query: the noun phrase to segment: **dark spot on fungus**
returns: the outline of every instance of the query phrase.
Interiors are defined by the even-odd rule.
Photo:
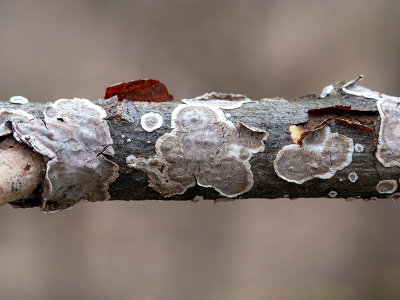
[[[29,171],[31,167],[31,166],[32,165],[28,164],[24,167],[24,171]]]
[[[9,120],[5,122],[5,124],[7,127],[8,128],[12,130],[13,126],[12,127],[12,122]]]

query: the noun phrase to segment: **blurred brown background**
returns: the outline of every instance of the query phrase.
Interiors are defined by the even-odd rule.
[[[346,202],[342,199],[304,199],[295,201],[280,200],[253,200],[214,204],[210,200],[197,203],[129,202],[83,203],[66,212],[50,215],[41,214],[38,209],[15,210],[8,206],[0,208],[0,299],[234,299],[400,299],[400,219],[399,202]],[[0,99],[7,100],[13,95],[23,95],[34,101],[49,101],[77,96],[92,99],[102,98],[107,85],[117,82],[148,77],[163,81],[176,99],[195,96],[211,90],[242,93],[254,99],[279,96],[291,98],[311,92],[319,93],[325,85],[362,74],[367,76],[362,84],[389,94],[400,95],[400,3],[395,1],[317,1],[177,1],[148,0],[144,1],[38,1],[0,1]]]

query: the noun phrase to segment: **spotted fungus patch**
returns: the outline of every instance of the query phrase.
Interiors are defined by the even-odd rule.
[[[237,94],[226,93],[210,92],[198,97],[190,99],[182,99],[182,102],[188,104],[205,104],[219,108],[226,109],[234,109],[239,108],[245,103],[253,101],[247,97],[243,95]]]
[[[264,141],[268,136],[267,132],[240,122],[239,121],[236,128],[233,123],[227,120],[222,110],[215,106],[204,104],[181,104],[174,109],[171,116],[171,123],[172,131],[163,135],[156,141],[156,156],[148,158],[138,158],[133,155],[127,157],[126,161],[129,167],[135,168],[144,171],[148,176],[150,186],[165,197],[183,193],[189,188],[197,184],[201,186],[213,188],[222,195],[228,197],[235,197],[250,190],[253,185],[253,175],[250,169],[249,161],[253,154],[264,150]]]
[[[377,159],[386,167],[400,166],[400,100],[388,98],[383,98],[385,99],[380,99],[377,103],[377,105],[381,119],[381,124],[380,129],[377,149],[376,154]]]
[[[310,132],[302,139],[302,145],[294,144],[285,146],[278,152],[274,162],[274,168],[277,175],[286,181],[301,184],[314,178],[329,179],[335,175],[336,171],[343,169],[351,163],[353,151],[353,140],[339,133],[332,133],[328,126],[323,127]]]
[[[59,99],[45,108],[43,119],[33,117],[20,110],[0,110],[0,135],[13,134],[15,139],[28,145],[47,159],[47,164],[42,193],[42,211],[53,211],[68,208],[80,201],[100,201],[109,199],[108,185],[117,178],[118,166],[106,158],[103,153],[112,153],[111,145],[112,141],[107,123],[104,119],[106,115],[105,110],[85,99]]]
[[[384,194],[389,194],[394,193],[397,189],[398,185],[396,180],[382,180],[377,184],[376,189],[379,193]]]
[[[163,118],[160,114],[151,112],[143,115],[142,114],[141,121],[141,125],[144,130],[148,132],[151,132],[161,127],[163,123]]]

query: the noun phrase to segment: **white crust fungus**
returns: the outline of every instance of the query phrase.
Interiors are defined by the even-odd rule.
[[[303,140],[301,145],[293,144],[285,146],[278,152],[273,164],[277,175],[286,181],[301,184],[314,178],[328,179],[334,176],[337,171],[343,169],[351,163],[353,151],[353,140],[339,133],[331,133],[329,126],[325,126],[316,130],[310,132]]]
[[[171,116],[172,131],[161,136],[156,143],[156,156],[148,158],[137,158],[132,155],[127,157],[126,161],[129,167],[135,168],[146,172],[149,179],[149,186],[166,197],[178,194],[182,194],[189,188],[197,184],[204,187],[212,187],[222,195],[228,197],[235,197],[250,190],[253,185],[253,175],[250,169],[249,161],[253,153],[264,151],[264,142],[268,137],[268,133],[257,128],[238,122],[238,128],[226,119],[222,110],[214,106],[205,104],[181,104],[174,109]]]
[[[163,118],[160,114],[151,112],[143,115],[142,114],[141,121],[141,125],[144,130],[148,132],[151,132],[161,127],[163,123]]]
[[[329,197],[334,198],[337,196],[337,192],[335,191],[331,191],[328,193]]]
[[[239,108],[245,103],[253,101],[247,97],[243,95],[237,94],[226,93],[210,92],[198,97],[190,99],[182,99],[182,102],[186,104],[205,104],[219,108],[226,109],[234,109]]]
[[[380,99],[377,103],[377,105],[381,119],[381,124],[380,129],[377,149],[376,154],[377,159],[386,167],[400,166],[400,100],[396,99],[389,98]]]
[[[320,98],[324,98],[331,94],[334,90],[335,89],[333,85],[331,85],[333,84],[329,85],[323,88],[323,89],[320,95]]]
[[[399,99],[398,97],[390,96],[380,92],[371,90],[371,89],[358,85],[358,81],[362,80],[364,77],[363,75],[359,75],[358,77],[354,79],[340,84],[339,88],[345,93],[348,94],[356,96],[364,97],[365,98],[378,100],[386,98],[395,99]]]
[[[12,96],[9,101],[12,103],[17,104],[25,104],[29,103],[29,100],[26,98],[22,96]]]
[[[348,179],[349,181],[353,183],[357,181],[358,179],[358,174],[355,172],[351,172],[350,174],[349,172]]]
[[[365,149],[364,145],[357,143],[354,145],[354,150],[359,153],[363,152]]]
[[[68,208],[80,201],[100,201],[109,199],[108,185],[117,178],[118,166],[102,155],[105,150],[107,154],[113,152],[111,148],[112,141],[106,120],[106,112],[100,107],[85,99],[76,99],[60,99],[47,106],[44,111],[44,119],[35,118],[19,110],[0,110],[0,135],[12,134],[16,140],[25,143],[48,159],[42,194],[42,210],[47,212]]]
[[[382,180],[377,184],[376,189],[379,193],[384,194],[389,194],[394,193],[397,189],[398,185],[396,180]]]

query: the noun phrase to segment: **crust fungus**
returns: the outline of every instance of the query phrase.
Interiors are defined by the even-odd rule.
[[[205,104],[181,104],[174,109],[171,116],[172,131],[161,136],[156,143],[156,156],[148,158],[137,158],[132,155],[127,157],[126,161],[129,167],[135,168],[146,172],[149,179],[149,186],[166,197],[178,194],[182,194],[189,188],[197,184],[204,187],[212,187],[222,195],[228,197],[235,197],[250,190],[253,185],[253,175],[250,169],[249,161],[253,153],[264,151],[264,141],[268,136],[267,132],[240,122],[237,127],[227,120],[222,110],[214,106]]]
[[[357,96],[361,96],[365,98],[370,98],[378,100],[380,96],[380,93],[358,85],[357,82],[363,79],[364,77],[363,75],[359,75],[358,77],[352,80],[343,83],[341,87],[342,91],[348,94],[354,95]]]
[[[186,104],[205,104],[216,107],[224,109],[234,109],[239,108],[245,103],[253,101],[247,97],[243,95],[237,94],[226,93],[210,92],[198,97],[190,99],[181,99]]]
[[[107,123],[104,119],[106,115],[105,110],[85,99],[60,99],[47,106],[44,111],[44,119],[34,118],[22,111],[0,110],[0,135],[12,134],[17,141],[23,142],[47,158],[47,164],[42,193],[42,211],[53,211],[68,208],[80,201],[99,201],[109,199],[108,185],[117,178],[118,166],[103,156],[104,151],[112,153],[111,145],[112,141]]]
[[[337,196],[337,192],[335,191],[331,191],[328,193],[329,197],[334,198]]]
[[[150,112],[145,114],[141,117],[141,125],[144,130],[148,132],[151,132],[161,127],[163,123],[163,119],[161,115],[157,113]]]
[[[320,95],[320,98],[324,98],[331,94],[334,90],[335,89],[333,85],[329,85],[325,87],[324,87]]]
[[[274,169],[278,176],[287,181],[301,184],[314,178],[328,179],[334,176],[337,170],[341,170],[350,164],[352,160],[353,148],[353,140],[339,133],[331,133],[329,126],[324,127],[311,131],[303,138],[302,145],[294,144],[285,146],[278,152],[274,162]]]
[[[29,103],[29,100],[26,98],[22,96],[12,96],[9,101],[12,103],[17,104],[25,104]]]
[[[354,149],[355,151],[360,153],[364,151],[365,149],[364,145],[357,143],[354,145]]]
[[[389,194],[394,193],[397,189],[397,181],[395,180],[382,180],[377,184],[376,189],[379,193],[384,194]]]
[[[361,97],[369,99],[373,99],[377,100],[385,98],[399,99],[399,98],[387,95],[386,94],[371,90],[371,89],[358,85],[358,82],[364,78],[362,74],[353,79],[348,81],[340,81],[333,84],[327,86],[323,89],[321,93],[320,98],[325,98],[330,95],[335,94],[339,92],[344,93],[350,95]]]
[[[380,99],[377,103],[377,105],[381,119],[381,124],[380,129],[377,149],[376,156],[379,161],[386,167],[400,166],[400,100],[389,98]]]
[[[348,179],[349,181],[353,183],[357,181],[358,180],[358,176],[356,172],[351,172],[350,174],[349,172]]]

